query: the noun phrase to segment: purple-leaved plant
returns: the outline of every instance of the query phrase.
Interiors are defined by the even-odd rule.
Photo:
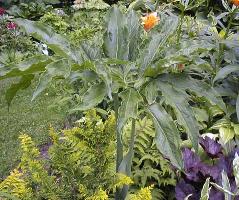
[[[213,164],[209,164],[202,161],[198,155],[197,156],[195,152],[188,148],[184,148],[182,151],[183,155],[184,166],[184,170],[185,174],[181,180],[177,184],[175,190],[175,195],[177,200],[182,200],[189,195],[192,194],[189,198],[189,200],[200,200],[200,193],[203,185],[207,178],[210,177],[210,181],[217,183],[218,185],[222,185],[221,174],[223,170],[226,172],[230,182],[232,192],[236,192],[236,186],[233,174],[233,168],[232,163],[236,152],[239,153],[239,149],[238,148],[233,151],[228,155],[224,155],[222,150],[222,146],[216,141],[208,137],[200,138],[200,144],[211,160]],[[225,198],[223,193],[213,187],[211,188],[209,200],[224,200]],[[239,200],[239,197],[236,197],[235,200]]]

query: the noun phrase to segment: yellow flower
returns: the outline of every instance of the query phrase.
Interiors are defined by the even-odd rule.
[[[157,25],[160,19],[157,15],[157,12],[152,12],[154,13],[151,13],[145,16],[146,17],[141,17],[142,21],[142,23],[144,26],[145,31],[149,31],[151,29],[156,25]]]

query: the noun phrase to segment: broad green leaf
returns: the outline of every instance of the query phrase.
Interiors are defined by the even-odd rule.
[[[239,189],[239,157],[237,153],[235,153],[235,157],[233,161],[233,173],[235,177],[235,178],[237,189]]]
[[[151,104],[153,105],[149,106],[149,111],[152,116],[154,123],[154,124],[156,131],[156,135],[155,140],[157,147],[162,154],[169,159],[173,165],[179,169],[183,170],[183,161],[181,152],[180,147],[180,134],[178,131],[176,126],[173,121],[171,117],[160,104]]]
[[[216,105],[224,111],[226,111],[227,110],[225,104],[220,96],[220,94],[209,85],[203,81],[191,78],[191,77],[185,74],[168,74],[170,75],[165,75],[160,78],[160,80],[168,82],[174,86],[175,88],[186,91],[189,91],[195,94],[199,97],[203,97],[207,100],[213,105]]]
[[[80,46],[80,48],[83,50],[81,51],[85,53],[81,55],[83,56],[81,57],[83,57],[85,61],[90,60],[95,60],[101,58],[102,53],[100,48],[99,47],[95,45],[96,46],[93,46],[86,42],[82,42]]]
[[[211,187],[210,189],[209,186],[210,180],[211,179],[207,178],[205,183],[204,184],[202,189],[201,194],[200,200],[209,200],[209,195]]]
[[[84,61],[82,57],[86,57],[85,56],[84,53],[79,47],[78,51],[72,48],[70,44],[67,39],[58,34],[56,34],[52,28],[40,22],[31,21],[26,19],[15,19],[15,20],[17,24],[25,29],[26,33],[43,42],[47,44],[49,48],[50,48],[57,54],[62,57],[71,59],[78,63],[80,63]]]
[[[238,122],[239,122],[239,94],[238,94],[236,102],[236,110]]]
[[[139,63],[141,71],[144,72],[151,63],[156,59],[157,55],[157,53],[162,49],[160,48],[164,47],[167,41],[171,35],[175,32],[177,28],[178,20],[176,17],[167,17],[159,23],[162,24],[160,28],[160,33],[154,34],[151,39],[146,49],[144,50],[139,59]]]
[[[230,140],[234,138],[235,134],[234,129],[230,127],[221,127],[220,126],[219,131],[220,139],[221,137],[223,143],[225,144],[230,141]]]
[[[45,66],[51,62],[50,57],[43,55],[38,55],[28,58],[21,62],[17,64],[13,64],[7,65],[1,68],[0,69],[0,80],[6,78],[21,76],[25,75],[30,74],[38,73],[45,70]]]
[[[189,102],[188,96],[185,92],[178,90],[174,88],[169,84],[162,82],[159,81],[157,82],[159,90],[161,91],[163,96],[165,97],[166,103],[174,108],[177,118],[180,124],[185,127],[187,133],[189,137],[196,152],[198,151],[198,143],[199,129],[198,124],[191,106],[189,105],[188,100]]]
[[[132,88],[125,90],[119,94],[119,95],[121,99],[121,104],[119,108],[117,124],[117,128],[120,133],[127,121],[131,118],[136,119],[137,117],[138,109],[138,105],[141,100],[142,102],[142,98],[138,91]]]
[[[104,50],[106,55],[110,58],[114,58],[124,60],[128,60],[129,49],[128,32],[126,24],[126,18],[119,9],[115,6],[109,10],[109,11],[107,19],[108,21],[107,28],[106,32],[104,36]]]
[[[106,65],[104,65],[100,63],[96,63],[96,64],[93,68],[92,66],[92,70],[96,72],[99,77],[104,81],[107,88],[107,93],[109,98],[112,99],[112,79],[110,75],[110,68]]]
[[[206,110],[195,107],[192,108],[195,114],[196,119],[200,122],[207,122],[209,118],[209,116],[207,112],[206,111]]]
[[[216,75],[213,81],[214,83],[218,80],[223,79],[229,75],[229,74],[234,72],[239,71],[239,65],[230,65],[226,66],[220,69],[218,73]]]
[[[71,63],[66,59],[62,59],[51,63],[46,66],[46,70],[45,72],[41,74],[38,85],[33,94],[32,100],[34,100],[42,91],[46,89],[47,86],[51,81],[54,77],[61,77],[66,78],[70,75],[71,69]]]
[[[103,82],[96,84],[89,88],[86,93],[82,96],[82,102],[75,108],[71,110],[74,111],[82,111],[87,110],[94,107],[98,104],[102,102],[104,98],[107,93],[107,89],[105,83]]]
[[[10,106],[10,105],[13,99],[19,90],[24,89],[25,89],[30,86],[32,79],[33,81],[34,75],[30,74],[31,75],[27,75],[23,76],[19,82],[15,84],[12,84],[11,86],[6,92],[5,98],[7,102],[8,106],[9,108]]]
[[[139,18],[136,12],[132,10],[130,10],[127,16],[127,22],[129,38],[129,60],[135,60],[138,55],[139,45],[140,33],[141,25],[139,19]]]

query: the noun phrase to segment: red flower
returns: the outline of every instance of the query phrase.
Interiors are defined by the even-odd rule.
[[[1,17],[4,13],[5,15],[5,9],[1,7],[0,8],[0,15]]]
[[[8,30],[15,30],[17,28],[17,24],[13,22],[8,22],[6,26]]]

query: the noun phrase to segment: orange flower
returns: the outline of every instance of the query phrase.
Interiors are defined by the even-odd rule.
[[[176,67],[180,70],[178,71],[183,71],[185,67],[185,65],[180,63],[176,65],[178,66]]]
[[[239,6],[239,0],[231,0],[231,1],[235,6]]]
[[[144,26],[145,31],[149,31],[151,29],[156,25],[157,25],[160,19],[159,18],[158,16],[157,18],[157,12],[152,12],[154,13],[151,13],[145,16],[146,17],[141,17],[142,21],[142,23]]]

